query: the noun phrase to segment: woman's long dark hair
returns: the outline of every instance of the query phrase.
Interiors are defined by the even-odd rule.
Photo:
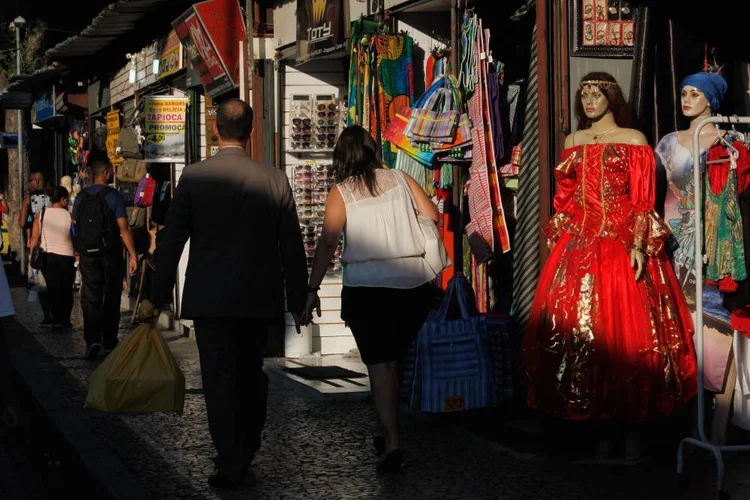
[[[604,72],[592,72],[585,75],[580,82],[589,81],[595,81],[612,82],[612,85],[598,85],[608,102],[609,107],[612,112],[616,124],[620,127],[627,128],[631,126],[631,115],[629,106],[623,95],[620,87],[614,77],[608,73]],[[575,98],[575,113],[578,124],[577,130],[582,130],[590,127],[592,122],[586,115],[581,100],[582,87],[579,85]]]
[[[333,172],[336,182],[340,183],[352,179],[359,188],[366,188],[372,196],[377,196],[376,170],[383,167],[379,156],[377,144],[369,132],[362,127],[357,125],[347,127],[343,130],[337,142],[333,152]]]

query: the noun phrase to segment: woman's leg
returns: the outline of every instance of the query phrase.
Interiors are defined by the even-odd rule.
[[[47,306],[52,319],[56,325],[62,322],[62,318],[59,317],[60,313],[61,287],[61,257],[55,254],[47,254],[42,272],[47,285],[46,297],[48,302]]]
[[[396,361],[387,362],[368,365],[371,389],[377,414],[385,434],[386,446],[386,453],[399,448],[398,431],[399,392],[398,365]]]
[[[74,303],[74,286],[76,271],[74,257],[62,257],[61,277],[60,306],[60,317],[56,320],[62,325],[69,325]]]

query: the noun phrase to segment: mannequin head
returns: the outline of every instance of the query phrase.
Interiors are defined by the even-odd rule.
[[[680,102],[683,113],[687,118],[691,118],[716,114],[726,93],[728,85],[724,78],[717,74],[705,72],[701,72],[689,76],[682,80],[680,84],[680,89],[681,93]]]
[[[579,131],[587,128],[607,114],[612,113],[615,123],[621,127],[628,127],[630,122],[628,105],[619,86],[613,76],[604,72],[593,72],[584,76],[579,84],[575,100],[575,108]]]
[[[60,185],[64,187],[70,192],[72,191],[72,178],[69,176],[63,176],[60,180]]]

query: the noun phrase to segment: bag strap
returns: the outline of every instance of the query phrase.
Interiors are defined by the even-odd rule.
[[[479,314],[471,288],[466,279],[461,273],[456,273],[454,277],[449,281],[445,296],[437,313],[438,321],[444,321],[448,319],[448,315],[454,304],[458,305],[461,318],[465,320],[470,318]]]
[[[442,87],[444,83],[445,77],[438,77],[433,83],[425,92],[414,104],[412,107],[412,109],[422,108],[435,92]]]
[[[401,184],[407,192],[413,209],[414,209],[416,216],[420,213],[417,207],[416,202],[414,198],[413,193],[406,177],[407,174],[401,170],[394,169],[395,172],[398,172],[397,176]]]

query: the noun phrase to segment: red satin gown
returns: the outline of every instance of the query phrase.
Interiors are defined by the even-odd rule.
[[[565,149],[555,172],[557,187],[554,202],[556,214],[545,229],[548,239],[556,243],[542,271],[523,342],[523,356],[529,378],[528,404],[532,407],[571,420],[595,419],[642,420],[668,415],[695,395],[697,390],[697,364],[692,339],[693,321],[682,292],[662,247],[670,231],[653,210],[655,195],[655,160],[651,147],[622,144],[587,144]],[[631,250],[635,237],[642,241],[646,257],[643,274],[637,282],[631,263]]]

